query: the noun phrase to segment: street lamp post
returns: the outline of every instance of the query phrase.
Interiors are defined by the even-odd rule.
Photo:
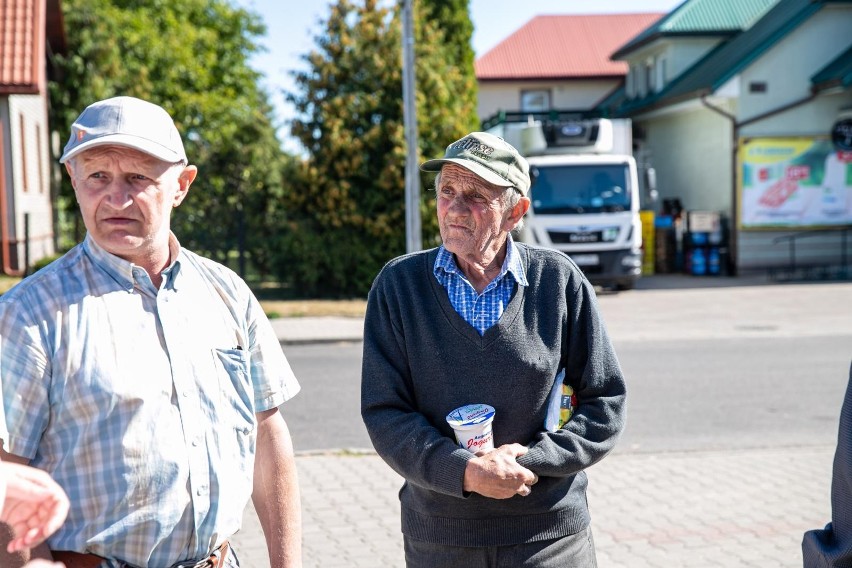
[[[415,97],[415,69],[413,15],[412,0],[403,0],[402,40],[403,54],[403,98],[404,128],[406,137],[407,153],[405,173],[406,246],[407,253],[422,250],[422,235],[420,215],[420,180],[417,159],[418,136]]]

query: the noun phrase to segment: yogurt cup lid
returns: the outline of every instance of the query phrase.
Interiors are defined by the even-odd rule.
[[[483,423],[493,419],[495,412],[494,408],[485,404],[470,404],[458,408],[454,410],[447,415],[446,419],[450,426],[454,428],[465,427]]]

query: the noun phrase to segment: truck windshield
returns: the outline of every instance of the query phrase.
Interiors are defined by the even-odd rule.
[[[631,197],[628,185],[628,166],[624,164],[599,164],[597,165],[550,165],[531,168],[532,185],[531,190],[532,207],[537,214],[591,213],[612,212],[629,210],[631,206]]]

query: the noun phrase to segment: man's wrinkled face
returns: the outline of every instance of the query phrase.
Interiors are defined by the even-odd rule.
[[[168,243],[171,210],[182,202],[196,173],[194,166],[164,162],[140,151],[119,146],[104,146],[83,152],[66,164],[86,228],[96,243],[109,252],[127,260],[134,261]]]
[[[445,248],[461,259],[469,261],[486,260],[490,251],[498,250],[505,241],[513,225],[508,219],[510,212],[506,210],[505,195],[505,188],[491,184],[465,168],[449,163],[442,168],[436,189],[437,199],[437,212],[441,237]]]

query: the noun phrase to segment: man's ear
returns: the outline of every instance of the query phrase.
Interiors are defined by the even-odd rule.
[[[527,197],[521,197],[516,205],[511,210],[508,214],[504,222],[504,229],[510,231],[514,229],[528,211],[532,201]]]
[[[196,178],[198,171],[197,167],[193,165],[187,165],[178,177],[179,188],[174,197],[173,207],[179,206],[186,196],[192,183]]]

